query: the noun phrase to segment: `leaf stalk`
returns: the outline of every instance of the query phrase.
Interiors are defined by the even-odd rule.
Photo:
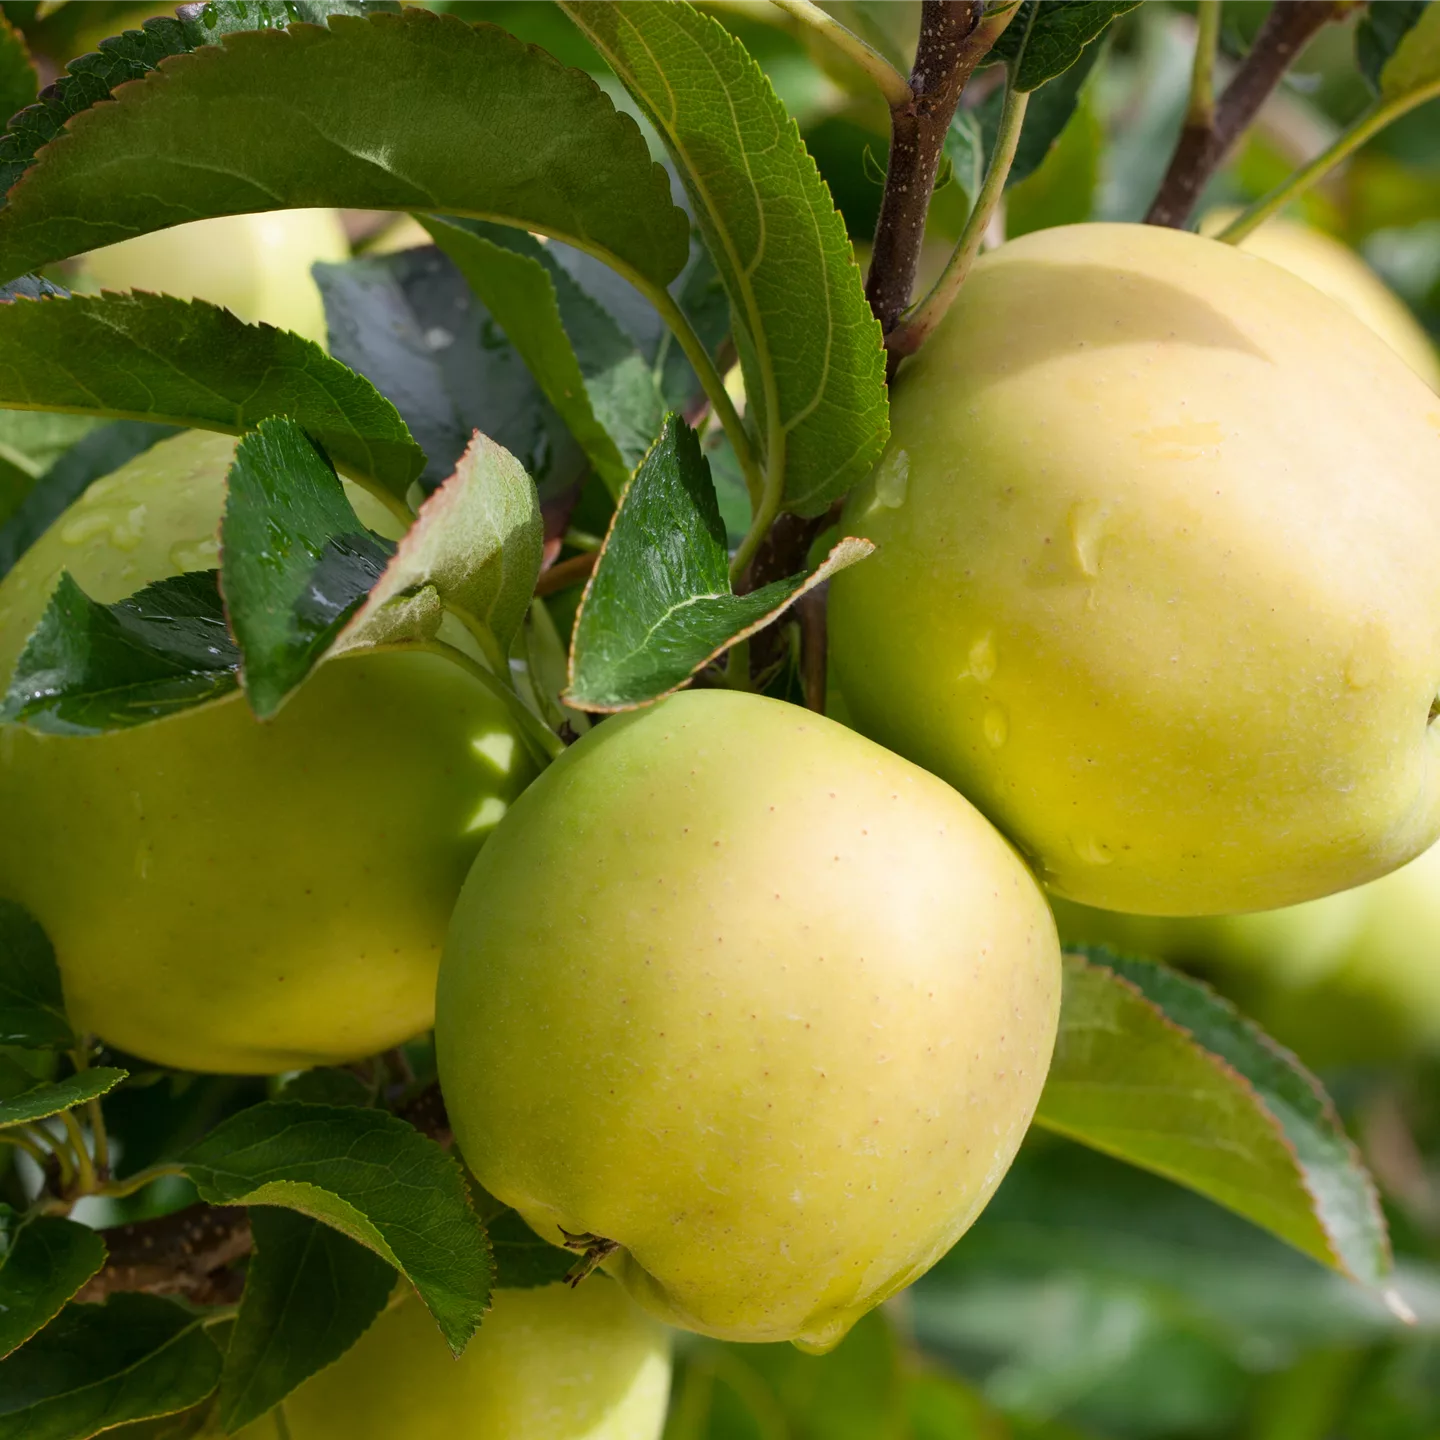
[[[814,30],[865,72],[874,82],[892,110],[908,105],[915,97],[908,81],[887,59],[864,40],[810,0],[770,0],[773,5]]]

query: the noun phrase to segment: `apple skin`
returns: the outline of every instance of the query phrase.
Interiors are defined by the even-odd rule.
[[[316,261],[337,262],[350,258],[350,246],[337,212],[331,209],[297,209],[208,218],[141,235],[88,253],[81,260],[81,273],[91,285],[107,290],[139,290],[163,293],[187,299],[202,298],[225,307],[247,322],[265,322],[300,334],[323,346],[328,342],[323,302],[310,270]]]
[[[473,680],[437,656],[390,654],[342,659],[321,666],[274,719],[261,725],[240,695],[139,728],[93,737],[39,735],[12,724],[0,728],[0,893],[30,909],[56,946],[70,1016],[77,1026],[149,1061],[191,1070],[264,1074],[353,1059],[393,1046],[432,1024],[434,982],[451,907],[478,848],[534,770],[501,704]],[[0,686],[8,677],[63,568],[94,598],[111,603],[164,576],[211,567],[233,437],[191,431],[166,441],[90,487],[0,582]],[[395,523],[354,488],[351,498],[367,524]]]
[[[589,1233],[624,1247],[605,1262],[644,1307],[669,1323],[721,1338],[831,1348],[860,1316],[929,1268],[972,1223],[1008,1167],[1036,1106],[1054,1044],[1060,963],[1052,917],[1031,875],[995,830],[949,786],[828,719],[761,696],[692,690],[597,726],[552,765],[513,807],[471,871],[451,924],[438,987],[436,1041],[441,1080],[460,1149],[484,1186],[550,1240]]]
[[[492,1310],[460,1358],[455,1360],[432,1318],[418,1300],[410,1296],[381,1315],[345,1356],[310,1378],[281,1403],[287,1430],[280,1431],[274,1411],[238,1432],[245,1440],[416,1440],[659,1440],[664,1424],[670,1380],[669,1335],[633,1305],[618,1285],[598,1275],[572,1291],[564,1285],[495,1292]],[[218,1428],[206,1434],[220,1440]]]
[[[832,664],[857,727],[963,790],[1022,851],[1051,891],[1102,908],[1149,914],[1209,914],[1275,908],[1353,886],[1400,866],[1440,836],[1440,738],[1428,720],[1440,675],[1440,401],[1388,346],[1334,302],[1264,259],[1191,234],[1144,225],[1094,224],[1032,232],[981,259],[934,337],[900,374],[892,405],[892,439],[875,472],[850,500],[842,529],[874,539],[880,552],[831,581]]]

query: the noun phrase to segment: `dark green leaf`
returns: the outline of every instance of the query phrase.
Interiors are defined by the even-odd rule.
[[[421,221],[443,251],[447,253],[502,328],[553,405],[609,487],[617,496],[659,429],[664,409],[654,374],[635,343],[543,246],[525,233],[477,221],[454,223],[428,218]]]
[[[1068,127],[1078,105],[1081,91],[1105,49],[1104,42],[1087,46],[1077,61],[1060,75],[1041,86],[1031,95],[1015,157],[1007,177],[1007,188],[1024,180],[1040,168]],[[997,131],[1003,91],[992,96],[983,109],[986,145],[993,146]]]
[[[298,207],[339,206],[433,212],[496,219],[568,240],[662,286],[681,270],[688,250],[688,225],[633,121],[619,115],[595,82],[496,28],[414,9],[399,15],[333,18],[328,29],[310,26],[229,35],[223,43],[168,62],[67,125],[65,135],[48,144],[0,216],[0,275],[9,277],[90,248],[206,216]]]
[[[247,325],[225,310],[205,302],[139,293],[131,295],[79,296],[0,304],[0,405],[33,410],[66,410],[89,415],[150,421],[242,434],[272,415],[291,415],[321,444],[340,470],[398,508],[425,460],[393,406],[372,385],[302,337],[264,325]]]
[[[585,593],[574,630],[566,701],[584,710],[614,711],[645,704],[673,691],[738,640],[769,623],[804,591],[874,550],[865,540],[843,540],[815,572],[790,577],[739,597],[731,591],[726,535],[709,469],[694,431],[672,414],[623,497]]]
[[[1136,8],[1141,0],[1022,0],[1017,12],[991,51],[991,58],[1005,61],[1010,68],[1013,84],[1021,91],[1034,91],[1079,62],[1083,53],[1119,15]]]
[[[708,248],[730,297],[736,340],[765,466],[776,480],[783,476],[784,505],[804,515],[819,515],[867,473],[886,441],[888,417],[880,330],[866,303],[844,224],[797,130],[754,60],[716,21],[679,2],[618,6],[595,0],[573,0],[564,7],[601,52],[659,132],[680,171]]]
[[[90,417],[0,409],[0,523],[7,523],[49,467],[70,447],[99,423]]]
[[[56,734],[91,735],[142,724],[226,695],[236,688],[239,654],[227,630],[214,571],[192,572],[158,582],[110,606],[90,600],[66,571],[61,576],[46,611],[16,665],[0,714],[0,720],[18,721],[35,730]]]
[[[1011,238],[1039,229],[1088,221],[1093,211],[1099,187],[1105,140],[1104,126],[1089,92],[1083,94],[1077,107],[1040,165],[1007,194],[1006,233]],[[1053,86],[1063,86],[1082,66],[1083,62],[1039,91],[1032,101],[1044,97]]]
[[[204,1398],[217,1385],[222,1361],[199,1316],[169,1300],[148,1294],[113,1294],[104,1305],[71,1305],[28,1343],[0,1362],[0,1440],[82,1440],[112,1426],[186,1410]]]
[[[21,1221],[0,1205],[0,1359],[9,1354],[43,1328],[103,1265],[107,1254],[105,1243],[95,1230],[58,1216],[38,1216]]]
[[[925,1368],[906,1376],[904,1405],[907,1426],[906,1440],[1008,1440],[1010,1430],[1003,1417],[990,1406],[980,1392],[956,1376],[936,1368]]]
[[[0,1044],[23,1047],[66,1049],[76,1040],[66,1015],[60,976],[52,945],[40,924],[16,903],[0,898]]]
[[[35,101],[38,88],[38,77],[23,37],[7,18],[0,17],[0,114],[8,118]]]
[[[513,1289],[534,1288],[562,1281],[574,1266],[576,1256],[540,1238],[515,1211],[507,1209],[489,1221],[487,1227],[495,1261],[497,1288]]]
[[[1393,52],[1386,61],[1380,74],[1380,92],[1383,99],[1390,100],[1433,87],[1440,79],[1440,5],[1428,4],[1410,27],[1400,36]]]
[[[375,1098],[370,1087],[354,1071],[337,1067],[320,1067],[304,1071],[287,1079],[274,1098],[282,1100],[333,1106],[371,1106]]]
[[[82,434],[38,476],[20,504],[0,528],[0,579],[30,546],[94,480],[109,474],[162,439],[177,433],[176,427],[148,422],[118,421],[92,428],[93,423],[87,418],[55,413],[14,411],[3,414],[37,420],[81,421]]]
[[[987,150],[985,120],[989,106],[979,110],[958,110],[953,118],[944,143],[944,153],[950,164],[952,180],[964,193],[968,205],[972,206],[983,183]],[[993,145],[994,131],[992,127],[989,138]]]
[[[394,1268],[371,1251],[328,1226],[290,1210],[258,1205],[249,1215],[256,1250],[247,1268],[245,1290],[225,1359],[220,1392],[220,1417],[230,1433],[263,1415],[312,1374],[341,1357],[385,1307],[396,1280]]]
[[[221,582],[229,624],[242,655],[242,678],[249,704],[260,719],[270,718],[302,682],[370,592],[395,548],[370,532],[360,523],[328,458],[295,421],[279,418],[264,422],[238,444],[228,476],[226,502],[221,531]]]
[[[494,1268],[485,1232],[471,1205],[458,1163],[400,1118],[378,1110],[270,1102],[246,1110],[217,1126],[181,1158],[204,1199],[214,1204],[283,1205],[330,1225],[380,1255],[410,1280],[435,1317],[453,1350],[459,1354],[479,1324],[488,1304]]]
[[[1385,3],[1367,5],[1355,29],[1355,48],[1358,67],[1374,91],[1380,91],[1382,71],[1404,37],[1415,26],[1431,0],[1385,0]]]
[[[515,350],[446,255],[431,245],[395,254],[313,267],[325,303],[331,354],[373,382],[395,405],[428,457],[421,483],[433,490],[451,475],[477,429],[513,453],[545,493],[556,493],[581,480],[586,459]],[[605,275],[614,274],[597,262],[591,262]]]
[[[118,1068],[100,1067],[83,1071],[56,1082],[41,1084],[0,1102],[0,1128],[33,1121],[63,1112],[103,1095],[126,1078],[127,1071]]]
[[[1377,1284],[1391,1269],[1388,1235],[1371,1182],[1322,1087],[1296,1060],[1206,986],[1154,963],[1093,950],[1066,956],[1061,1021],[1055,1056],[1036,1116],[1036,1123],[1188,1186],[1268,1229],[1308,1255],[1366,1284]]]

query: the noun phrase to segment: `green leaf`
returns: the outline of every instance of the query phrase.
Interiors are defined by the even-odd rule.
[[[515,1211],[507,1209],[489,1221],[487,1226],[495,1260],[497,1288],[515,1289],[534,1288],[563,1281],[575,1264],[575,1254],[551,1244],[538,1236]]]
[[[51,942],[40,924],[19,904],[0,898],[0,1044],[28,1048],[68,1049],[76,1042],[66,1014],[60,976]]]
[[[460,1166],[440,1148],[401,1119],[382,1111],[270,1101],[245,1110],[218,1125],[180,1158],[204,1199],[213,1204],[281,1205],[323,1222],[364,1245],[395,1267],[415,1286],[457,1355],[477,1328],[488,1305],[494,1267],[483,1226],[471,1207]]]
[[[31,1122],[64,1112],[105,1094],[126,1078],[128,1072],[119,1068],[98,1067],[80,1072],[59,1081],[41,1084],[0,1102],[0,1128]]]
[[[302,682],[370,592],[395,550],[392,544],[374,535],[359,521],[328,458],[295,421],[278,418],[263,422],[238,444],[227,479],[227,495],[221,530],[221,582],[229,624],[242,657],[242,680],[251,708],[260,719],[269,719]]]
[[[152,421],[242,435],[269,416],[288,415],[303,425],[344,473],[398,508],[425,460],[393,406],[373,386],[303,337],[264,325],[247,325],[219,306],[141,293],[45,298],[0,304],[0,406]]]
[[[128,1293],[112,1295],[104,1305],[71,1305],[28,1343],[0,1361],[0,1440],[83,1440],[106,1428],[189,1409],[210,1393],[218,1382],[222,1358],[204,1328],[203,1317],[169,1300],[150,1295]]]
[[[1104,126],[1093,102],[1087,95],[1082,99],[1039,167],[1008,191],[1006,206],[1006,233],[1011,239],[1038,229],[1083,222],[1090,218],[1100,180],[1101,160],[1105,142]],[[1027,114],[1027,122],[1037,100],[1044,97],[1053,87],[1064,85],[1082,66],[1084,61],[1036,93]]]
[[[966,197],[967,206],[972,206],[983,183],[987,150],[985,134],[980,111],[960,109],[955,113],[945,139],[943,153],[950,163],[952,180]],[[989,137],[993,143],[994,128]]]
[[[1076,132],[1071,123],[1081,102],[1082,90],[1106,48],[1104,41],[1087,46],[1076,62],[1060,75],[1041,86],[1031,95],[1015,157],[1007,177],[1007,188],[1019,184],[1036,172],[1059,147],[1064,136],[1074,141]],[[998,128],[1003,91],[997,91],[987,104],[985,118],[987,144],[993,144]],[[1101,128],[1092,108],[1088,108],[1087,119],[1077,122],[1082,135]],[[1098,142],[1094,142],[1096,150],[1103,141],[1103,131]],[[1093,163],[1098,170],[1098,157]]]
[[[239,654],[226,628],[215,571],[192,572],[158,582],[110,606],[88,598],[67,571],[62,574],[45,613],[18,660],[0,711],[0,721],[19,721],[34,730],[53,734],[91,735],[133,727],[229,694],[236,687]]]
[[[907,1425],[905,1440],[1008,1440],[1010,1430],[1003,1417],[992,1408],[978,1391],[958,1377],[938,1369],[927,1367],[906,1376],[904,1405]]]
[[[535,485],[512,454],[477,432],[451,478],[426,501],[413,524],[337,643],[336,653],[361,646],[433,639],[445,609],[461,612],[489,635],[492,661],[501,667],[526,614],[542,562],[544,528]]]
[[[65,451],[98,423],[89,417],[8,410],[0,410],[0,523],[8,522],[45,472]]]
[[[1304,1253],[1366,1284],[1378,1284],[1391,1268],[1388,1237],[1374,1189],[1324,1090],[1299,1062],[1206,986],[1152,962],[1122,958],[1104,949],[1066,955],[1060,1028],[1055,1054],[1035,1122],[1194,1189],[1277,1235]]]
[[[1115,18],[1137,7],[1141,0],[1022,0],[1017,12],[990,53],[992,59],[1004,61],[1010,68],[1012,85],[1025,93],[1036,90],[1080,61],[1086,48],[1102,35]]]
[[[39,86],[37,73],[23,36],[7,18],[0,17],[0,115],[9,117],[35,101]]]
[[[71,1220],[55,1216],[41,1216],[20,1220],[0,1205],[0,1360],[43,1328],[103,1265],[106,1258],[106,1246],[98,1232]]]
[[[1380,73],[1380,94],[1383,99],[1392,100],[1433,85],[1440,81],[1440,7],[1431,3],[1402,35]]]
[[[476,429],[512,452],[545,492],[556,493],[579,481],[587,468],[584,455],[514,349],[447,256],[431,244],[402,252],[312,268],[325,302],[331,354],[370,380],[393,402],[428,457],[420,482],[433,490],[452,474]],[[606,276],[614,273],[593,262]]]
[[[396,1281],[395,1270],[384,1260],[337,1231],[306,1216],[275,1207],[258,1206],[250,1214],[255,1251],[247,1269],[245,1289],[224,1362],[220,1388],[220,1416],[227,1432],[233,1433],[270,1410],[304,1380],[346,1353],[384,1308]]]
[[[303,1071],[287,1079],[274,1095],[275,1099],[333,1106],[371,1106],[376,1101],[371,1087],[352,1070],[338,1067],[319,1067]]]
[[[1430,0],[1387,0],[1382,4],[1367,5],[1355,29],[1355,49],[1358,68],[1373,90],[1380,92],[1382,71],[1408,32],[1414,27],[1429,6]]]
[[[704,238],[731,301],[735,338],[765,466],[773,479],[783,476],[783,505],[803,515],[819,515],[868,472],[889,433],[881,332],[867,305],[845,227],[796,128],[752,57],[718,22],[683,3],[609,4],[599,0],[571,0],[562,6],[596,45],[662,137],[681,174]]]
[[[635,343],[539,242],[524,233],[476,221],[453,223],[421,217],[426,229],[450,258],[503,329],[543,391],[616,497],[660,428],[663,406],[655,375]]]
[[[432,212],[495,220],[563,238],[661,286],[681,271],[688,249],[688,225],[633,121],[619,115],[594,81],[498,29],[414,8],[402,14],[333,18],[328,29],[309,26],[228,35],[223,44],[165,61],[142,79],[116,91],[111,102],[75,116],[44,149],[0,216],[0,275],[12,277],[72,254],[174,224],[217,215],[321,205]]]
[[[734,643],[770,623],[801,594],[874,551],[868,541],[843,539],[819,568],[737,596],[731,591],[726,535],[708,465],[693,429],[672,414],[621,500],[580,607],[574,630],[566,702],[589,711],[616,711],[647,704],[675,690]]]

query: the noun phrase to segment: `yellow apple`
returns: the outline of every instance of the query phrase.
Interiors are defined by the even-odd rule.
[[[1338,239],[1304,224],[1276,216],[1241,241],[1241,247],[1297,275],[1341,304],[1387,342],[1431,388],[1440,392],[1440,358],[1434,344],[1409,308],[1354,251]],[[1200,227],[1203,234],[1217,234],[1239,211],[1222,209],[1208,214]]]
[[[564,1285],[495,1292],[493,1308],[457,1362],[420,1301],[410,1296],[380,1316],[350,1351],[302,1384],[274,1411],[238,1432],[242,1440],[659,1440],[664,1423],[670,1379],[669,1340],[664,1329],[637,1309],[617,1285],[600,1275],[571,1290]]]
[[[336,262],[350,258],[350,247],[336,210],[300,209],[215,217],[141,235],[92,252],[81,258],[81,273],[92,286],[108,290],[141,290],[212,301],[250,322],[262,322],[293,331],[325,346],[327,334],[322,298],[310,272],[316,261]]]
[[[668,1322],[722,1338],[831,1347],[859,1317],[931,1266],[972,1222],[1007,1169],[1033,1112],[1049,1063],[1057,1019],[1059,959],[1053,921],[1032,876],[990,824],[944,783],[828,719],[757,695],[695,691],[599,724],[544,773],[511,810],[470,873],[451,924],[437,994],[437,1047],[442,1085],[461,1150],[483,1184],[550,1240],[593,1235],[620,1247],[605,1262],[645,1307]]]
[[[273,721],[258,723],[240,695],[139,728],[86,738],[35,734],[14,724],[0,727],[0,894],[30,908],[55,944],[71,1018],[77,1026],[150,1061],[199,1071],[272,1072],[353,1059],[391,1046],[431,1025],[435,976],[450,910],[477,849],[534,771],[501,702],[459,670],[435,656],[387,653],[323,664]],[[234,438],[193,431],[170,439],[89,488],[0,582],[0,688],[8,678],[63,569],[97,600],[111,603],[162,577],[217,565],[216,535]],[[374,501],[351,489],[363,519],[377,529],[390,520]]]
[[[1091,224],[1033,232],[982,258],[934,337],[898,377],[889,445],[872,477],[851,497],[843,529],[876,540],[880,552],[831,582],[832,664],[857,727],[960,788],[1009,836],[1056,894],[1105,908],[1160,915],[1238,912],[1297,903],[1374,878],[1411,859],[1440,835],[1440,738],[1431,725],[1440,661],[1440,401],[1375,333],[1314,288],[1260,257],[1195,235],[1146,225]]]

